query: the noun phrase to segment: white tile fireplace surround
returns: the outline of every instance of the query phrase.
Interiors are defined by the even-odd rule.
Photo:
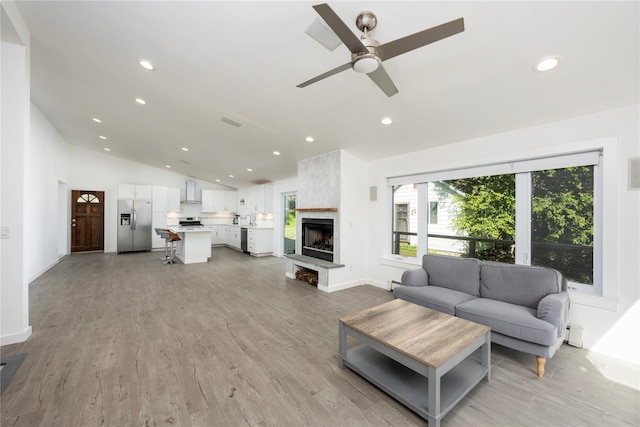
[[[295,278],[295,273],[302,268],[312,269],[318,273],[318,289],[329,292],[340,287],[342,272],[345,266],[341,264],[340,217],[339,207],[340,203],[340,178],[341,152],[337,151],[298,162],[298,172],[297,219],[296,230],[297,234],[295,255],[288,255],[286,275],[291,278]],[[303,255],[302,228],[302,221],[307,220],[333,220],[332,261],[310,256],[314,254],[307,251]]]

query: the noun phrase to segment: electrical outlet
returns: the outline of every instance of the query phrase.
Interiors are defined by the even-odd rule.
[[[0,226],[0,239],[10,239],[10,226]]]

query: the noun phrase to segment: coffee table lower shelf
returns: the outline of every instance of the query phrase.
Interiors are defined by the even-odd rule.
[[[482,366],[481,362],[470,356],[459,363],[440,378],[440,410],[429,410],[428,403],[428,378],[396,361],[363,343],[348,350],[346,357],[342,359],[344,365],[354,371],[421,416],[426,419],[436,419],[436,424],[475,386],[488,374],[487,368]]]

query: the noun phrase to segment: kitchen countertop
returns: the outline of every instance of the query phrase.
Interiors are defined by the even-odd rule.
[[[184,233],[203,232],[208,232],[210,233],[211,231],[205,227],[170,227],[171,231],[172,231],[176,233]]]

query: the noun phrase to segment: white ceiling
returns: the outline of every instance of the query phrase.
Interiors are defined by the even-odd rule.
[[[17,4],[31,32],[31,95],[34,102],[71,144],[101,151],[109,146],[111,155],[162,168],[171,164],[171,171],[237,188],[263,180],[272,181],[296,176],[296,161],[342,148],[366,161],[612,108],[639,103],[639,1],[620,2],[502,2],[400,2],[396,1],[330,2],[330,6],[359,35],[354,23],[360,11],[371,10],[378,16],[378,27],[371,34],[382,43],[464,16],[466,31],[383,63],[400,92],[389,99],[368,77],[348,70],[302,89],[295,85],[349,61],[351,55],[344,44],[330,52],[304,32],[318,16],[311,6],[320,2],[261,2],[21,1]],[[550,54],[563,57],[559,67],[546,73],[532,71],[535,61]],[[158,69],[150,73],[136,63],[141,57],[152,61]],[[223,116],[243,124],[238,129],[221,121]],[[395,119],[390,127],[379,124],[384,115]],[[147,100],[145,107],[134,103],[135,96]],[[309,134],[316,139],[312,144],[304,141]],[[93,116],[102,119],[101,125],[92,121]]]

